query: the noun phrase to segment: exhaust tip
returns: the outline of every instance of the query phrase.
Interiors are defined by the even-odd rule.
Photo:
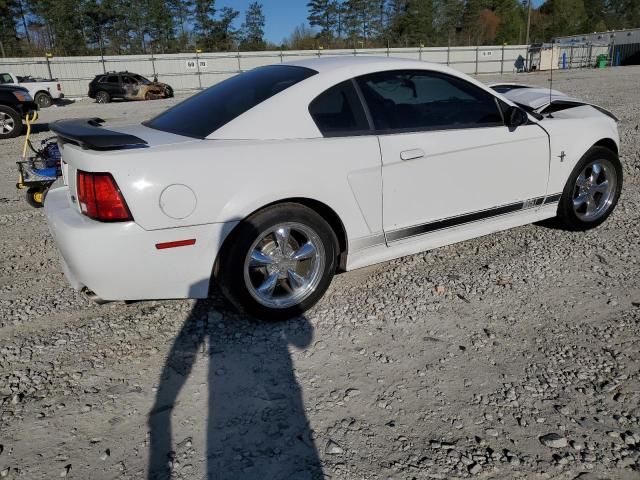
[[[96,303],[100,305],[106,304],[111,302],[107,300],[105,300],[100,297],[94,292],[86,287],[85,287],[80,291],[91,300]]]

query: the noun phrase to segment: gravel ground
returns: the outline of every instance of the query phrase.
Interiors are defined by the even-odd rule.
[[[68,287],[57,264],[57,256],[41,211],[30,208],[15,189],[15,161],[20,151],[21,140],[0,142],[0,479],[137,479],[146,478],[201,479],[420,479],[479,478],[640,479],[640,190],[640,66],[601,70],[556,73],[553,87],[609,108],[621,118],[622,158],[626,178],[617,212],[601,227],[586,233],[567,233],[548,226],[532,225],[337,276],[324,300],[303,319],[283,324],[262,324],[236,314],[222,299],[95,305]],[[96,105],[87,101],[42,111],[42,122],[64,117],[98,116],[119,123],[139,121],[177,101]],[[547,86],[546,75],[533,74],[495,78]]]

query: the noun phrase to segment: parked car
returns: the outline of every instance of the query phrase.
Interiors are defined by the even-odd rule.
[[[61,85],[57,79],[49,79],[35,78],[28,76],[17,76],[10,72],[0,73],[0,85],[11,85],[20,86],[27,89],[34,100],[40,108],[47,108],[51,106],[54,101],[64,98]]]
[[[34,101],[27,89],[21,87],[13,86],[0,85],[0,139],[4,139],[16,137],[22,133],[23,127],[23,119],[30,113],[38,110],[38,106]]]
[[[613,211],[623,187],[617,124],[613,114],[583,102],[547,115],[530,113],[502,94],[461,73],[441,65],[401,59],[340,57],[308,60],[263,67],[232,77],[186,100],[143,124],[105,128],[96,120],[59,121],[50,125],[61,141],[65,186],[50,191],[44,204],[49,226],[61,254],[64,269],[71,284],[105,300],[205,298],[214,282],[235,305],[262,318],[286,318],[300,314],[321,299],[336,271],[353,269],[553,217],[570,230],[586,230],[601,224]]]
[[[89,84],[88,96],[96,100],[97,103],[108,103],[113,99],[140,100],[150,100],[173,97],[174,93],[172,87],[167,84],[159,82],[155,79],[152,81],[146,78],[141,75],[124,71],[126,72],[110,72],[96,76]]]

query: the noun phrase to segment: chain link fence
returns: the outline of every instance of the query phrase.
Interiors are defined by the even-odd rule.
[[[448,65],[467,74],[510,73],[526,69],[528,46],[524,45],[509,46],[435,47],[361,49],[242,52],[109,56],[5,58],[0,59],[0,72],[11,72],[17,75],[58,79],[67,98],[87,96],[89,82],[97,75],[111,71],[130,71],[170,84],[176,92],[203,89],[238,73],[260,66],[313,57],[336,56],[364,56],[371,55],[404,58]]]

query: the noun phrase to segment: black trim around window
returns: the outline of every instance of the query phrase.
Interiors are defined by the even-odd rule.
[[[372,73],[417,72],[430,74],[437,76],[451,78],[457,81],[462,82],[471,88],[478,90],[488,95],[493,97],[496,109],[502,120],[501,122],[494,122],[482,124],[475,123],[416,128],[415,127],[400,129],[376,129],[374,123],[369,106],[360,87],[358,79],[372,74],[362,75],[351,79],[362,108],[363,109],[369,125],[369,129],[365,130],[338,132],[333,132],[326,134],[321,132],[324,138],[346,137],[372,135],[380,136],[385,135],[416,133],[455,130],[465,130],[475,128],[493,128],[506,126],[506,121],[502,105],[504,102],[490,91],[486,91],[462,78],[441,72],[437,72],[430,70],[417,70],[393,70],[374,72]],[[536,124],[530,121],[526,125]],[[318,97],[331,88],[333,86],[321,93]]]
[[[505,126],[504,115],[497,102],[499,99],[491,92],[482,89],[462,78],[445,73],[428,70],[407,69],[409,70],[396,69],[392,70],[376,72],[355,77],[353,80],[357,86],[357,91],[370,123],[372,134],[377,135],[416,133],[435,131],[458,130],[476,128],[492,128]],[[492,97],[494,101],[496,112],[501,118],[501,122],[492,122],[481,124],[476,123],[460,124],[420,127],[397,128],[379,129],[375,127],[371,113],[371,110],[362,90],[360,84],[363,79],[371,75],[389,73],[387,74],[400,73],[411,73],[413,72],[443,78],[448,81],[451,79],[455,87],[455,82],[459,82],[470,89],[479,91],[483,94]]]

